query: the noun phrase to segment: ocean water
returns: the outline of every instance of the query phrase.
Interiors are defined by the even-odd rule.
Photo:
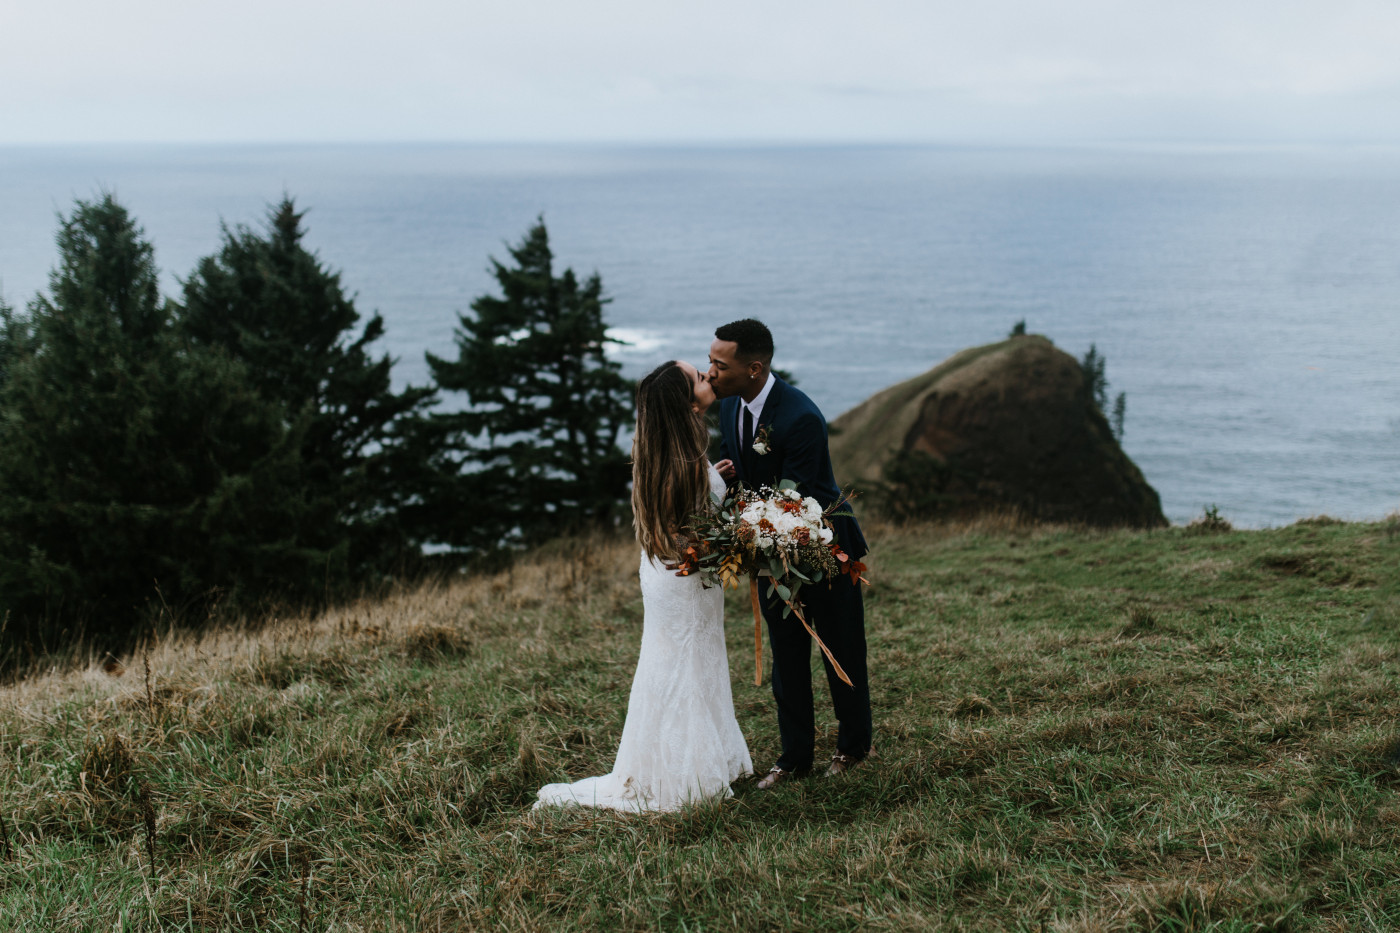
[[[381,311],[399,383],[427,380],[424,350],[451,355],[456,316],[494,285],[488,264],[544,215],[559,266],[602,274],[614,331],[631,342],[618,356],[634,376],[672,356],[703,363],[714,326],[745,315],[763,318],[776,333],[778,358],[830,417],[964,348],[1003,338],[1018,319],[1078,357],[1093,343],[1106,358],[1110,393],[1127,392],[1125,448],[1161,495],[1168,518],[1184,523],[1210,505],[1245,528],[1279,525],[1313,514],[1376,519],[1400,507],[1400,160],[1394,150],[1165,148],[995,149],[907,147],[693,148],[403,145],[399,146],[0,148],[0,295],[20,306],[47,285],[58,213],[105,190],[113,191],[146,228],[170,294],[199,258],[218,249],[221,223],[260,225],[268,206],[288,191],[307,212],[308,242],[343,278],[362,312]]]

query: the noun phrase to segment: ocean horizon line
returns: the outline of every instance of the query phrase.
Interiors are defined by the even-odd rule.
[[[484,139],[428,137],[395,139],[148,139],[0,140],[0,151],[143,149],[175,150],[218,149],[391,149],[414,148],[505,149],[530,148],[596,150],[615,149],[649,151],[692,150],[897,150],[1047,152],[1199,153],[1203,154],[1326,153],[1400,153],[1400,138],[1315,139],[1105,138],[1063,139],[889,138],[885,139],[787,138],[738,137],[723,139],[690,138]]]

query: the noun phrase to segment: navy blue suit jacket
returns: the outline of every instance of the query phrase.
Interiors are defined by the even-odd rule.
[[[782,479],[794,480],[803,496],[812,496],[825,507],[838,500],[841,492],[833,473],[828,444],[827,424],[819,409],[803,392],[776,377],[755,427],[756,435],[767,427],[769,450],[763,456],[739,442],[737,422],[741,400],[737,396],[724,399],[720,403],[721,457],[734,461],[736,472],[735,480],[753,488],[763,485],[776,487]],[[840,546],[855,560],[867,554],[868,548],[858,523],[853,517],[836,517],[831,520]]]

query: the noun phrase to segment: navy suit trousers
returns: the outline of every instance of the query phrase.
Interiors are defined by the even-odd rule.
[[[803,586],[799,593],[805,617],[836,658],[852,682],[852,687],[840,680],[823,654],[822,658],[838,724],[836,749],[858,760],[867,756],[871,745],[872,723],[867,672],[862,593],[848,576],[842,575],[828,588],[825,581]],[[783,602],[775,595],[767,596],[768,579],[759,579],[764,617],[768,627],[772,661],[772,690],[777,706],[782,752],[776,766],[788,771],[800,771],[812,767],[815,751],[814,699],[811,678],[812,639],[795,615],[782,619]]]

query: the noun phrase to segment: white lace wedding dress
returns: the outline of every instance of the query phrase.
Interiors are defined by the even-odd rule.
[[[640,568],[644,615],[640,653],[628,704],[626,719],[612,772],[571,783],[548,784],[539,790],[535,806],[578,805],[633,811],[672,811],[691,801],[732,794],[730,783],[753,771],[747,744],[735,718],[723,627],[723,589],[717,586],[703,587],[699,576],[680,577],[643,553]],[[724,482],[711,466],[710,482],[713,495],[723,496]]]

